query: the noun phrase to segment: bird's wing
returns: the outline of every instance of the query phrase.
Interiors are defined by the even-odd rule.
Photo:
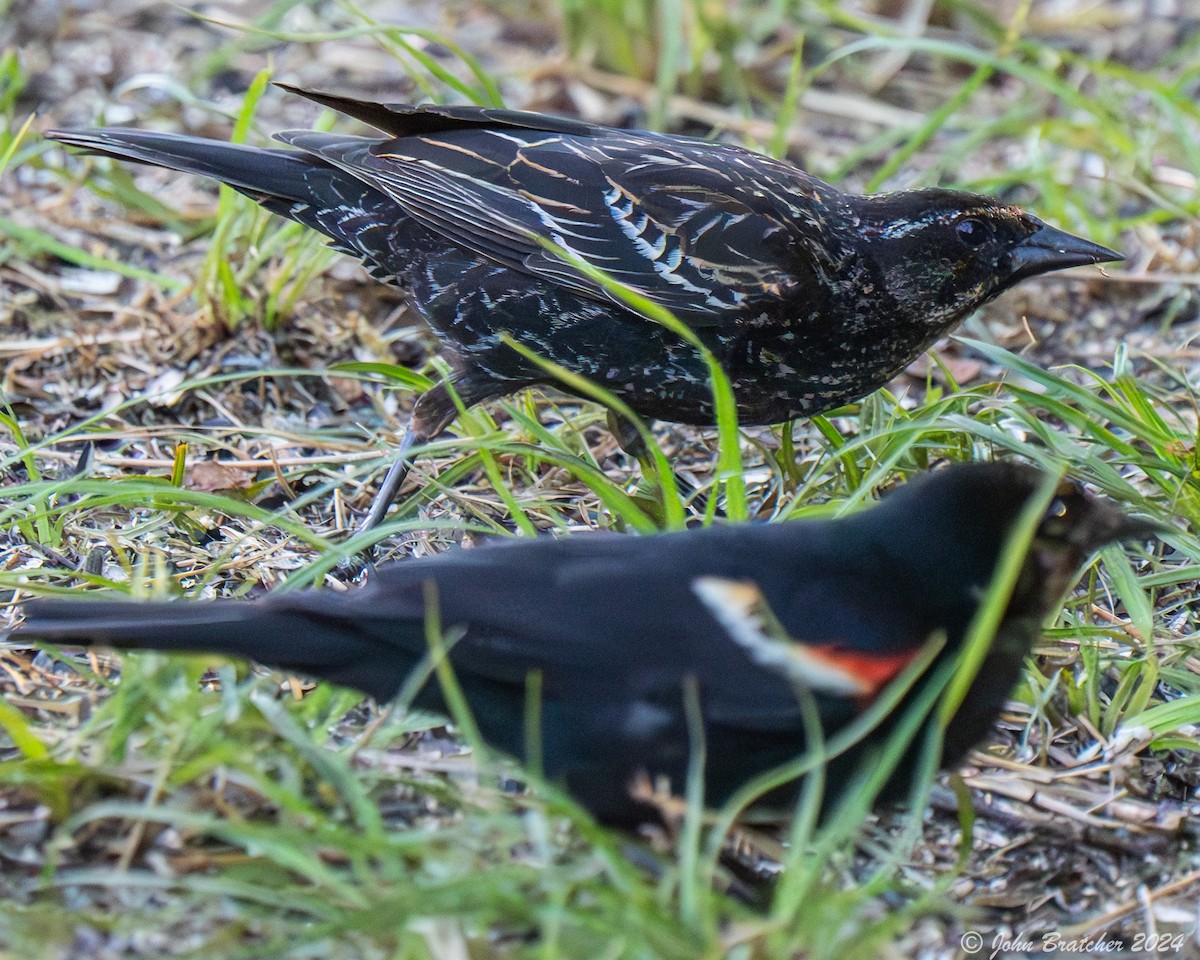
[[[797,288],[811,286],[811,274],[821,269],[819,193],[827,189],[792,169],[738,148],[642,133],[605,131],[592,137],[509,126],[475,127],[380,142],[308,131],[279,133],[279,139],[353,173],[398,202],[409,214],[446,239],[511,268],[546,279],[600,301],[620,300],[601,284],[539,243],[541,237],[669,310],[691,327],[717,326],[731,309],[751,315],[775,308]]]
[[[391,103],[387,104],[321,92],[307,90],[284,83],[275,83],[279,87],[352,117],[394,137],[410,137],[445,134],[456,130],[501,128],[591,136],[603,133],[606,128],[581,120],[528,111],[513,110],[490,106]]]
[[[678,706],[684,679],[696,678],[707,717],[731,727],[768,730],[793,728],[801,717],[799,686],[823,700],[845,702],[845,713],[854,714],[872,700],[923,651],[930,625],[911,622],[888,605],[849,595],[859,584],[857,569],[834,569],[824,556],[786,589],[788,603],[772,612],[759,585],[748,576],[722,577],[687,572],[711,564],[694,562],[696,554],[717,551],[713,566],[729,561],[720,544],[698,550],[695,539],[593,536],[457,552],[432,564],[391,566],[378,582],[375,595],[358,609],[382,623],[421,619],[427,600],[437,598],[441,623],[453,641],[451,659],[457,671],[524,688],[528,671],[540,670],[548,693],[587,699],[599,688],[614,684],[629,701]],[[746,553],[761,558],[772,550],[769,539]],[[419,630],[407,642],[425,644]],[[741,528],[744,537],[758,530]]]
[[[747,652],[753,661],[815,694],[849,698],[862,702],[872,700],[922,652],[923,644],[916,642],[898,652],[856,648],[830,641],[808,642],[790,633],[776,617],[758,586],[751,581],[702,576],[692,581],[692,590],[733,641]]]

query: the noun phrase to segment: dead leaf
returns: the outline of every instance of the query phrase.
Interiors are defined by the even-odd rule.
[[[247,489],[255,480],[255,473],[246,469],[231,467],[217,460],[203,460],[190,465],[186,471],[185,484],[188,489],[203,492],[215,492]]]

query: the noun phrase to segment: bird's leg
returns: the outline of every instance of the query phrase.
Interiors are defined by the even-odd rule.
[[[622,450],[637,460],[644,476],[658,483],[657,465],[651,457],[645,440],[641,433],[631,421],[612,410],[607,409],[607,426]],[[694,486],[675,474],[676,486],[687,498],[692,498],[697,492]]]
[[[606,414],[608,429],[613,435],[621,449],[627,454],[637,459],[644,470],[649,459],[649,452],[644,438],[633,422],[611,409],[607,409]]]
[[[502,396],[524,385],[497,380],[481,372],[465,369],[453,375],[451,379],[435,385],[416,400],[409,423],[401,440],[396,459],[387,472],[366,517],[356,531],[355,535],[366,533],[382,523],[390,506],[396,497],[413,464],[410,449],[438,437],[457,417],[460,403],[465,408],[495,397]]]
[[[389,508],[395,499],[413,464],[413,459],[408,455],[411,449],[436,437],[451,424],[459,412],[448,383],[440,383],[421,395],[414,406],[412,414],[398,448],[396,458],[390,467],[365,518],[354,534],[359,535],[368,532],[383,522]],[[465,405],[473,403],[458,389]]]
[[[411,421],[405,431],[397,450],[396,456],[376,494],[368,513],[356,531],[356,535],[366,532],[381,524],[390,506],[411,469],[412,462],[408,455],[409,451],[417,441],[417,434]]]

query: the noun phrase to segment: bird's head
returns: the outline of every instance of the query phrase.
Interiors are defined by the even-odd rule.
[[[989,584],[1003,548],[1027,504],[1041,491],[1046,474],[1028,465],[1009,461],[955,466],[921,477],[890,495],[880,509],[889,510],[908,531],[892,530],[893,538],[919,538],[925,562],[917,565],[937,581],[927,585],[932,590],[945,593],[947,602],[956,602],[946,587],[954,583],[966,592],[958,600],[978,601],[980,591]],[[1072,481],[1061,481],[1034,534],[1010,607],[1010,613],[1045,616],[1072,583],[1085,560],[1107,544],[1151,538],[1167,529],[1155,521],[1128,515],[1114,503],[1088,494]]]
[[[854,198],[850,200],[858,245],[888,295],[901,305],[918,310],[925,320],[935,323],[945,318],[959,318],[1025,278],[1070,267],[1122,260],[1121,254],[1048,225],[1017,207],[975,194],[932,188]]]
[[[1096,551],[1110,544],[1148,539],[1168,530],[1166,526],[1146,518],[1129,516],[1111,502],[1088,495],[1074,482],[1064,479],[1059,484],[1049,506],[1040,521],[1025,563],[1024,575],[1027,593],[1045,598],[1037,604],[1051,603],[1060,598],[1077,575],[1082,563]]]

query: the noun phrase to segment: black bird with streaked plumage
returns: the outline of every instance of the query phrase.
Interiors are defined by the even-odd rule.
[[[360,590],[279,593],[254,601],[152,603],[51,599],[30,601],[15,637],[140,649],[208,652],[241,657],[357,688],[382,700],[397,696],[415,670],[422,679],[415,705],[445,712],[443,689],[423,671],[430,600],[452,641],[447,656],[482,737],[492,746],[520,758],[540,731],[543,770],[603,821],[632,824],[653,813],[629,788],[643,775],[683,791],[689,764],[688,689],[694,685],[707,751],[704,773],[706,801],[720,806],[751,778],[805,755],[805,720],[798,684],[813,695],[827,739],[844,730],[933,639],[942,643],[929,672],[958,655],[1014,526],[1047,479],[1031,466],[999,463],[954,466],[914,480],[870,509],[842,519],[723,526],[650,536],[590,534],[512,541],[386,565]],[[991,646],[944,739],[943,764],[951,765],[984,736],[1020,674],[1021,664],[1086,558],[1105,544],[1152,534],[1159,528],[1065,482],[1041,519]],[[894,728],[893,716],[828,767],[830,791],[837,794]],[[902,790],[917,763],[900,765],[890,793]],[[526,708],[532,674],[541,677],[537,711]]]
[[[172,168],[221,180],[279,214],[319,230],[381,280],[398,283],[441,340],[454,367],[453,387],[466,406],[549,380],[546,373],[503,342],[502,334],[605,387],[643,417],[700,425],[716,420],[707,367],[696,350],[667,329],[625,307],[609,291],[537,242],[545,238],[674,313],[714,352],[732,382],[741,424],[768,424],[818,413],[860,398],[886,383],[965,315],[1024,278],[1054,270],[1123,259],[1118,253],[1049,226],[1020,208],[981,196],[936,188],[863,197],[845,194],[792,165],[740,147],[673,135],[618,129],[541,114],[482,107],[385,105],[284,87],[387,133],[384,139],[300,130],[275,135],[292,150],[268,150],[184,136],[118,128],[49,132],[47,136],[98,154]],[[449,425],[458,409],[443,384],[418,398],[403,448],[433,438]],[[369,522],[378,522],[403,478],[402,456],[385,483]],[[627,444],[637,435],[618,429]]]

